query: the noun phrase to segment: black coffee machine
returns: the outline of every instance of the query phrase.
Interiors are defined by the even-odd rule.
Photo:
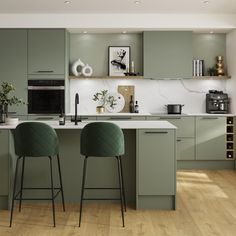
[[[207,113],[216,114],[225,114],[229,112],[229,101],[228,94],[224,93],[222,92],[224,91],[211,90],[210,89],[208,94],[206,94],[206,111]]]

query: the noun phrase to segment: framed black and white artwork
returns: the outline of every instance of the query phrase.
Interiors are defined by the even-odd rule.
[[[109,66],[108,64],[109,72],[109,76],[125,76],[124,72],[129,72],[130,58],[130,46],[109,46],[109,55],[108,60]]]

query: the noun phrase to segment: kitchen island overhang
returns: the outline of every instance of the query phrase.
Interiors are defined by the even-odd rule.
[[[125,189],[128,203],[137,209],[142,208],[165,209],[176,209],[176,127],[167,121],[137,121],[111,121],[116,124],[123,130],[125,137],[125,154],[123,158]],[[83,158],[80,154],[80,131],[88,122],[79,122],[77,126],[72,123],[67,121],[65,125],[60,125],[55,121],[43,121],[55,129],[58,135],[60,143],[60,149],[61,163],[66,202],[78,203],[80,198],[80,192],[82,173],[82,168]],[[94,158],[91,162],[88,172],[88,183],[94,187],[110,187],[118,184],[116,163],[114,158],[104,158],[98,159]],[[29,162],[26,170],[25,179],[25,184],[29,186],[35,185],[35,181],[40,186],[49,184],[49,177],[46,170],[47,166],[46,160],[34,160]],[[1,204],[7,208],[6,200],[10,200],[12,181],[12,177],[14,173],[15,162],[14,145],[12,133],[8,130],[14,130],[17,125],[0,125],[0,131],[8,132],[9,142],[9,150],[8,157],[9,161],[8,178],[8,191],[3,194],[0,198]],[[118,196],[118,192],[110,191],[103,192],[97,191],[92,191],[87,196],[100,197],[105,195],[112,198]],[[104,122],[102,121],[90,121],[93,122]],[[32,176],[33,172],[33,177],[27,177],[27,175]],[[89,176],[94,176],[90,179]]]

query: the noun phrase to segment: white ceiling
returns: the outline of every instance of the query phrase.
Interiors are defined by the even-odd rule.
[[[209,3],[205,4],[202,2],[205,0],[141,0],[141,4],[134,4],[134,0],[70,0],[71,4],[65,4],[63,0],[4,0],[6,1],[0,0],[0,13],[172,13],[179,14],[183,13],[188,14],[236,14],[236,0],[209,0]]]

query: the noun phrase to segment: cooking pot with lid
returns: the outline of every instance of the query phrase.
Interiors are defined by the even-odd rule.
[[[166,105],[167,109],[167,113],[170,114],[181,114],[182,110],[182,107],[185,105],[177,104],[168,104]]]

